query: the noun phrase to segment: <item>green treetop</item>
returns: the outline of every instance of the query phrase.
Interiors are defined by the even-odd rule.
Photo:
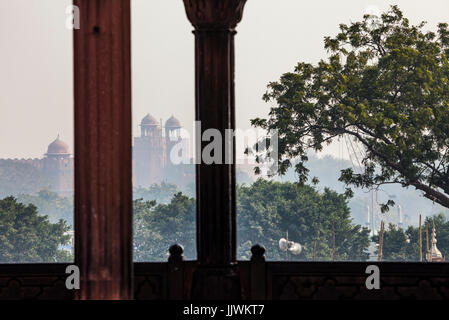
[[[427,198],[449,208],[449,29],[446,23],[439,24],[437,32],[424,32],[424,23],[413,26],[397,6],[377,18],[366,14],[361,22],[340,25],[340,32],[334,37],[326,37],[324,43],[330,56],[316,65],[300,62],[293,72],[283,74],[279,81],[270,83],[263,99],[276,102],[277,106],[271,109],[268,119],[254,119],[251,124],[270,130],[277,129],[279,134],[279,173],[283,173],[294,163],[301,182],[306,181],[308,171],[305,165],[308,149],[321,150],[324,145],[343,135],[349,137],[363,148],[362,170],[358,174],[350,168],[341,172],[340,181],[360,187],[375,187],[389,183],[397,183],[421,190]]]

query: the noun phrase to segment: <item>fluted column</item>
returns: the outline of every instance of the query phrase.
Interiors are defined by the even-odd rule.
[[[74,30],[75,96],[75,232],[75,263],[79,266],[81,274],[81,284],[79,299],[132,299],[132,200],[131,115],[130,0],[75,0],[74,4],[80,8],[80,30]]]
[[[195,110],[196,120],[201,122],[201,136],[207,129],[217,129],[221,134],[223,143],[221,164],[206,164],[202,161],[197,166],[197,239],[198,258],[201,268],[215,268],[212,273],[218,277],[220,268],[224,269],[236,263],[236,221],[235,152],[233,152],[231,164],[225,158],[226,148],[231,149],[230,141],[225,141],[225,129],[235,129],[234,58],[234,37],[236,33],[235,29],[242,16],[246,0],[184,0],[187,16],[194,27],[195,43],[195,92],[196,106]],[[201,143],[201,150],[211,142],[207,141]],[[219,299],[224,293],[217,294]],[[203,272],[201,281],[205,281]]]

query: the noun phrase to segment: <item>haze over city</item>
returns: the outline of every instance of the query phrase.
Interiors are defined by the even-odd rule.
[[[66,10],[71,0],[0,0],[0,38],[2,45],[0,64],[0,84],[2,91],[0,98],[0,158],[42,157],[46,147],[59,133],[62,139],[68,143],[73,153],[73,106],[72,31],[65,28]],[[444,0],[418,1],[377,1],[373,0],[317,1],[279,0],[275,7],[270,0],[249,0],[245,9],[245,18],[239,26],[236,41],[236,77],[237,127],[244,129],[249,127],[249,119],[267,114],[271,105],[261,100],[268,82],[278,80],[281,74],[292,70],[299,61],[316,62],[326,56],[323,46],[323,37],[337,33],[339,24],[359,20],[364,13],[375,13],[384,11],[392,4],[397,4],[414,23],[424,20],[428,22],[428,28],[434,29],[439,22],[445,21],[445,16],[449,10],[449,2]],[[182,0],[154,1],[133,0],[132,16],[133,40],[132,44],[133,62],[133,123],[134,137],[139,134],[139,122],[148,113],[164,121],[174,114],[191,133],[194,117],[194,42],[191,25],[186,19]],[[326,149],[323,153],[346,157],[335,144]]]

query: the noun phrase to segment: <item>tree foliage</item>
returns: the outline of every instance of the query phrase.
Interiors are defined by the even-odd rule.
[[[65,251],[60,249],[61,245],[68,244],[71,236],[64,234],[70,229],[63,220],[53,224],[50,223],[47,216],[39,216],[36,208],[33,204],[25,205],[19,202],[13,196],[0,200],[0,263],[30,263],[61,262],[72,261],[73,257]]]
[[[342,171],[340,179],[346,183],[361,187],[375,187],[389,183],[398,183],[404,186],[412,186],[421,191],[427,198],[449,208],[449,29],[446,23],[439,24],[436,32],[424,31],[424,23],[412,26],[397,6],[393,6],[390,10],[379,17],[365,15],[362,21],[340,26],[340,32],[334,37],[326,37],[324,43],[330,56],[316,65],[300,62],[293,72],[283,74],[279,81],[270,83],[264,101],[274,101],[278,105],[271,109],[268,119],[254,119],[251,124],[270,130],[279,130],[279,173],[284,173],[292,164],[294,159],[300,159],[295,168],[302,182],[306,182],[308,171],[305,164],[308,159],[306,152],[310,148],[318,151],[338,137],[347,136],[363,149],[362,170],[356,173],[351,167]]]
[[[335,236],[336,260],[365,260],[368,256],[365,252],[369,244],[368,230],[352,224],[345,196],[326,189],[322,194],[309,186],[297,186],[297,184],[273,182],[261,179],[249,186],[245,185],[238,187],[238,259],[246,259],[250,257],[250,247],[258,242],[266,246],[268,259],[277,260],[284,259],[285,254],[278,249],[278,240],[285,236],[288,229],[290,239],[299,242],[305,247],[300,259],[313,259],[313,246],[316,241],[316,260],[330,260],[332,256],[332,223],[334,224]],[[146,201],[139,199],[134,201],[134,255],[136,261],[166,261],[168,257],[168,249],[172,244],[177,243],[183,246],[185,259],[196,259],[196,227],[195,200],[178,192],[168,204],[159,204],[155,201]]]
[[[134,200],[134,257],[135,261],[166,261],[168,258],[168,250],[170,246],[176,243],[184,246],[184,255],[186,259],[195,259],[196,255],[196,249],[195,200],[186,196],[181,193],[176,193],[168,204],[157,204],[156,201],[145,201],[141,199]]]
[[[260,179],[250,186],[245,185],[238,187],[238,198],[237,206],[238,216],[238,246],[240,258],[249,258],[251,246],[257,243],[263,244],[267,248],[266,258],[273,260],[283,260],[287,257],[278,247],[279,240],[286,237],[287,230],[290,240],[300,243],[303,247],[303,252],[297,257],[291,255],[291,259],[308,260],[332,260],[332,228],[335,234],[335,260],[365,260],[369,257],[366,251],[369,245],[368,229],[352,224],[346,197],[326,188],[323,193],[319,193],[314,187],[287,182],[283,183]]]

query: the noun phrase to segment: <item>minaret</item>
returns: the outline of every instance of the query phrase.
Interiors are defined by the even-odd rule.
[[[177,144],[182,140],[180,131],[182,127],[180,121],[172,115],[166,122],[165,124],[166,158],[166,167],[171,167],[172,163],[170,156],[173,147]]]
[[[446,260],[445,259],[442,254],[437,247],[436,233],[435,224],[433,224],[433,227],[431,239],[431,246],[430,251],[427,256],[427,261],[430,262],[443,262]]]
[[[142,119],[140,126],[141,128],[141,136],[134,138],[133,156],[134,162],[134,168],[133,172],[134,176],[134,185],[148,188],[155,183],[160,183],[165,163],[165,146],[162,135],[162,131],[160,123],[154,117],[148,114]]]
[[[48,146],[47,153],[45,153],[43,161],[43,166],[49,181],[52,190],[59,194],[70,194],[73,190],[73,158],[69,157],[71,156],[70,150],[68,145],[60,139],[60,135],[58,134],[57,138]]]

